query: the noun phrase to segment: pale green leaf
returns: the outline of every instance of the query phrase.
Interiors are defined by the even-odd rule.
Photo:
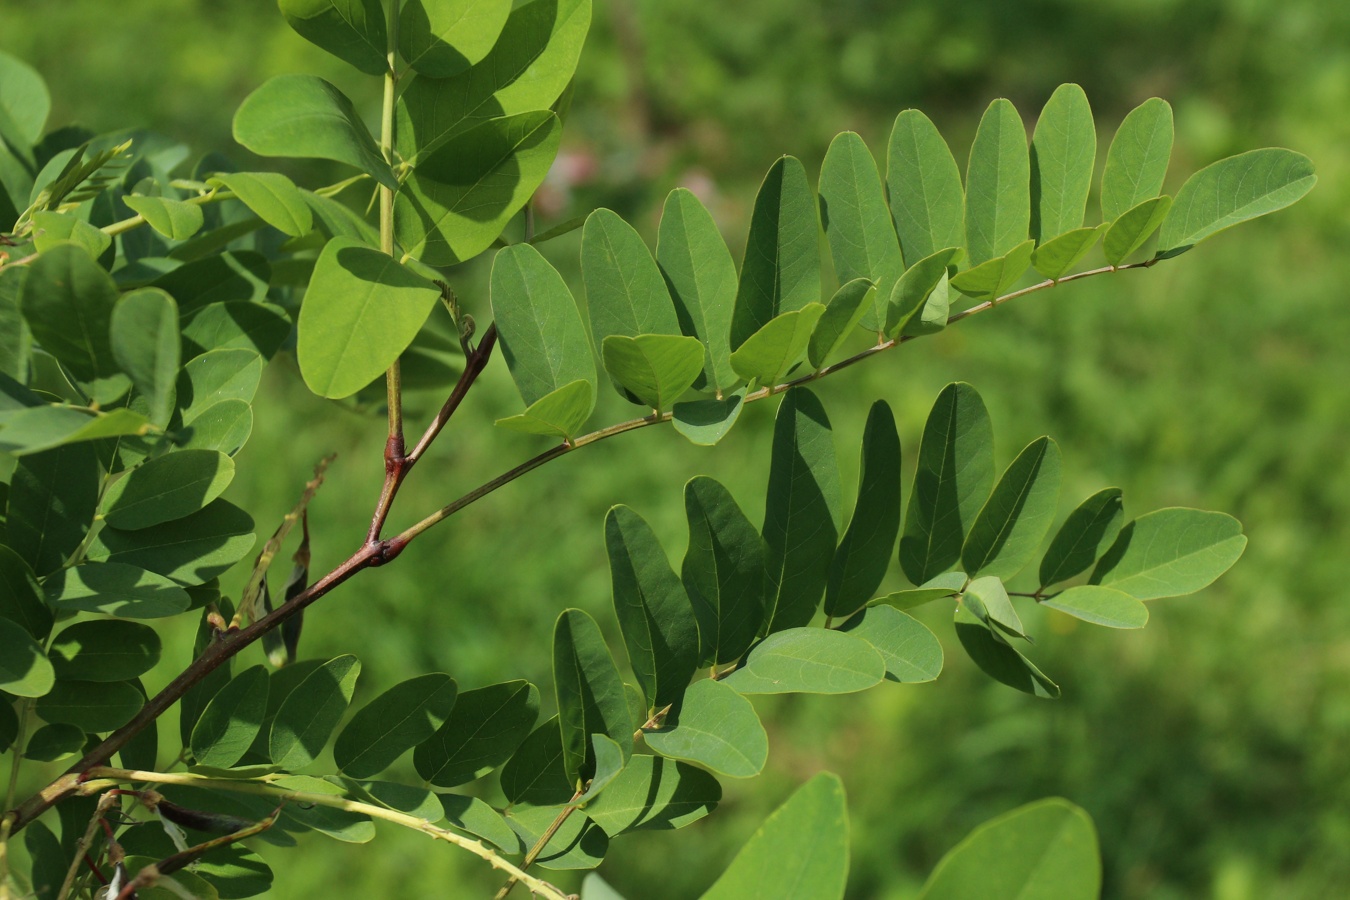
[[[672,408],[672,422],[674,429],[698,446],[713,446],[723,438],[739,418],[743,405],[746,391],[742,389],[721,399],[703,399],[676,403]]]
[[[1170,159],[1174,134],[1172,109],[1167,102],[1155,97],[1144,102],[1129,113],[1120,124],[1108,150],[1101,186],[1101,201],[1103,222],[1112,222],[1128,210],[1158,195],[1162,188]]]
[[[843,132],[833,139],[822,163],[819,184],[821,219],[830,248],[836,274],[842,285],[862,278],[877,286],[876,306],[869,304],[860,315],[864,328],[879,333],[885,315],[881,306],[904,267],[897,238],[874,159],[861,137],[853,132]]]
[[[1106,230],[1103,240],[1103,249],[1107,262],[1111,265],[1120,265],[1141,248],[1162,224],[1167,216],[1173,202],[1171,197],[1164,195],[1143,201],[1120,215]]]
[[[696,338],[666,334],[640,334],[635,337],[612,334],[603,339],[602,356],[606,371],[617,384],[658,413],[669,410],[676,400],[690,389],[703,370],[705,355],[704,347]]]
[[[110,526],[122,529],[135,530],[182,518],[203,508],[221,494],[234,478],[235,466],[228,456],[213,450],[183,450],[147,461],[115,482],[105,492],[103,502],[104,518]]]
[[[880,605],[866,609],[840,626],[839,630],[863,639],[881,655],[885,663],[886,680],[904,683],[919,683],[931,681],[937,678],[943,666],[943,651],[938,639],[928,628],[909,615],[890,605]]]
[[[911,265],[946,248],[963,246],[964,242],[964,194],[959,168],[949,148],[932,122],[918,109],[906,109],[897,116],[888,141],[886,182],[893,216],[904,258]]]
[[[412,69],[430,78],[447,78],[461,73],[485,57],[497,41],[512,7],[512,0],[407,0],[403,4],[398,28],[399,48],[403,57]]]
[[[723,681],[741,694],[789,693],[794,692],[827,694],[850,693],[870,688],[883,680],[886,670],[883,657],[864,639],[840,631],[810,627],[797,627],[773,633],[753,648],[742,664]]]
[[[719,774],[735,778],[751,778],[763,771],[768,755],[768,736],[750,701],[722,681],[704,679],[688,687],[679,703],[664,719],[658,728],[645,731],[643,737],[649,747],[661,756],[698,763]]]
[[[1006,294],[1014,287],[1030,265],[1035,246],[1034,241],[1028,240],[1013,248],[1006,255],[986,261],[951,278],[951,287],[978,300],[991,300]]]
[[[44,582],[44,589],[47,600],[55,609],[109,614],[124,618],[159,618],[175,615],[189,608],[191,600],[186,591],[177,583],[166,577],[132,565],[114,562],[91,562],[57,571]]]
[[[126,195],[121,200],[131,209],[140,214],[153,229],[166,237],[176,241],[186,240],[202,228],[204,221],[201,205],[168,198],[134,195]]]
[[[1148,607],[1141,601],[1123,591],[1097,585],[1083,585],[1070,588],[1042,601],[1043,605],[1087,622],[1108,627],[1129,629],[1145,627],[1149,617]]]
[[[705,345],[707,353],[702,378],[694,384],[696,388],[722,390],[733,386],[738,379],[730,364],[730,328],[736,293],[737,273],[726,245],[711,215],[695,195],[686,189],[678,188],[668,195],[663,208],[657,244],[656,259],[672,298],[683,333],[697,338]]]
[[[885,322],[885,336],[889,339],[896,339],[925,308],[927,301],[948,274],[948,267],[954,265],[962,252],[959,247],[949,247],[938,251],[913,263],[896,283],[888,298]]]
[[[813,302],[799,309],[777,315],[744,341],[731,355],[731,364],[736,373],[753,385],[762,386],[776,386],[806,355],[812,335],[826,308],[822,304]]]
[[[313,229],[313,213],[305,197],[290,179],[278,173],[261,173],[223,173],[213,176],[210,182],[221,184],[234,193],[235,197],[265,221],[285,234],[297,237],[308,234]]]
[[[808,361],[815,370],[821,369],[832,354],[841,347],[866,315],[870,313],[874,324],[877,317],[872,298],[878,293],[871,281],[859,278],[843,284],[831,298],[812,332],[808,346]]]
[[[1082,88],[1076,84],[1063,84],[1055,90],[1043,108],[1035,128],[1030,151],[1031,169],[1031,233],[1037,244],[1042,244],[1082,226],[1093,175],[1096,152],[1096,133],[1089,101]]]
[[[715,809],[722,796],[722,790],[715,778],[705,771],[685,763],[653,756],[643,755],[633,757],[627,766],[613,779],[602,793],[584,807],[586,815],[612,837],[627,832],[641,830],[669,830],[683,827],[706,816]]]
[[[111,244],[112,238],[101,230],[71,214],[40,210],[32,213],[33,231],[30,237],[39,253],[45,253],[61,242],[70,241],[83,248],[92,257],[98,259]]]
[[[1048,437],[1042,437],[1028,445],[1007,468],[973,523],[962,548],[961,557],[964,570],[970,575],[985,574],[1007,579],[1018,573],[1032,558],[1052,524],[1055,515],[1061,478],[1060,452],[1056,443]]]
[[[590,416],[595,404],[595,390],[591,381],[580,380],[570,382],[532,403],[523,413],[496,420],[494,424],[508,430],[532,434],[561,437],[566,440],[575,438]]]
[[[1036,247],[1031,257],[1031,263],[1038,273],[1047,278],[1057,280],[1066,274],[1091,250],[1108,226],[1097,226],[1072,230]]]
[[[981,119],[970,153],[966,178],[965,217],[965,244],[969,261],[972,266],[1006,255],[1027,240],[1030,217],[1030,167],[1026,133],[1021,119],[1011,101],[1001,98],[992,102]]]
[[[1141,601],[1190,594],[1206,587],[1231,567],[1241,555],[1247,543],[1240,521],[1227,514],[1180,508],[1166,508],[1140,516],[1122,529],[1111,547],[1097,563],[1089,581],[1126,592]]]

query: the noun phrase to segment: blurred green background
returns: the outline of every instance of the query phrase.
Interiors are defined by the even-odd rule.
[[[821,383],[851,493],[866,406],[879,397],[895,406],[906,447],[914,449],[931,398],[950,379],[973,381],[994,415],[1000,465],[1041,432],[1056,436],[1067,453],[1062,512],[1106,484],[1124,487],[1128,512],[1176,504],[1231,511],[1242,519],[1252,540],[1245,558],[1216,586],[1193,598],[1158,602],[1143,633],[1106,633],[1064,618],[1035,620],[1037,662],[1065,688],[1060,703],[1039,702],[988,681],[959,652],[943,609],[921,611],[948,648],[948,667],[937,683],[839,698],[794,697],[758,702],[771,734],[770,771],[752,783],[729,783],[717,815],[684,831],[618,838],[600,872],[628,898],[689,898],[708,885],[763,816],[800,782],[822,767],[845,777],[854,827],[850,898],[911,898],[941,854],[977,823],[1036,797],[1061,794],[1088,809],[1101,831],[1108,898],[1325,898],[1350,893],[1350,469],[1344,461],[1350,438],[1350,217],[1350,5],[1322,0],[910,0],[741,0],[598,0],[559,169],[547,190],[543,227],[603,204],[621,211],[653,238],[661,198],[678,183],[700,188],[739,256],[756,184],[776,155],[792,152],[814,171],[835,132],[856,129],[880,157],[893,115],[911,105],[930,113],[962,161],[982,109],[996,95],[1012,98],[1030,124],[1057,83],[1082,83],[1096,109],[1101,153],[1123,114],[1151,94],[1173,102],[1178,132],[1168,192],[1188,173],[1222,156],[1263,145],[1287,145],[1313,157],[1322,182],[1298,207],[1219,237],[1173,263],[1046,291]],[[771,410],[759,403],[716,450],[697,449],[666,429],[645,429],[562,460],[498,493],[416,542],[394,567],[362,576],[317,606],[305,622],[305,655],[360,654],[364,699],[419,671],[447,670],[465,687],[525,676],[549,690],[548,637],[557,610],[578,605],[611,622],[601,519],[610,504],[627,503],[649,518],[676,560],[684,548],[681,483],[702,472],[726,481],[753,518],[762,510]],[[38,66],[53,87],[53,126],[75,122],[100,130],[143,124],[205,150],[246,155],[229,140],[229,117],[244,95],[274,73],[309,70],[339,83],[373,114],[378,90],[290,32],[267,0],[0,0],[0,48]],[[269,532],[322,454],[341,454],[314,508],[315,567],[336,563],[360,540],[379,485],[383,423],[313,399],[285,356],[270,368],[254,434],[230,494]],[[484,896],[498,882],[484,867],[422,837],[388,830],[364,849],[311,838],[301,854],[261,847],[278,871],[273,896]],[[520,403],[499,359],[406,491],[393,524],[408,522],[544,446],[489,426]],[[468,265],[451,279],[470,311],[487,318],[483,266]],[[578,291],[575,236],[547,245]],[[612,395],[598,422],[631,415]],[[158,675],[187,660],[170,649]]]

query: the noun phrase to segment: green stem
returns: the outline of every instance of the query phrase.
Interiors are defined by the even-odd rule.
[[[395,120],[394,114],[398,79],[398,30],[401,0],[393,0],[388,3],[387,42],[387,68],[384,79],[380,148],[385,161],[392,170],[394,156]],[[384,495],[389,493],[389,488],[399,480],[405,453],[401,401],[401,368],[397,357],[386,372],[388,419],[388,436],[385,453],[386,474]],[[379,189],[380,203],[380,250],[391,257],[395,256],[394,219],[394,190],[382,184]],[[378,540],[378,531],[370,539]]]

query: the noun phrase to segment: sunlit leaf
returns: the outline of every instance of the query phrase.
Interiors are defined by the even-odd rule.
[[[991,103],[982,118],[971,149],[966,178],[965,217],[965,245],[971,266],[1004,256],[1027,240],[1030,217],[1030,167],[1026,133],[1021,119],[1012,103],[1004,98]]]
[[[644,732],[644,740],[650,748],[662,756],[698,763],[719,774],[735,778],[753,777],[763,770],[768,754],[768,736],[750,701],[722,681],[704,679],[689,686],[679,704],[665,718],[660,727]]]
[[[1091,108],[1086,95],[1078,84],[1064,84],[1057,88],[1046,103],[1037,122],[1030,151],[1031,169],[1031,234],[1038,245],[1081,227],[1093,176],[1096,151],[1096,135]]]
[[[1167,508],[1144,514],[1123,527],[1110,548],[1098,562],[1091,576],[1091,583],[1112,587],[1144,600],[1189,594],[1208,586],[1236,562],[1246,547],[1247,540],[1237,519],[1222,513],[1180,508]]]
[[[831,694],[856,692],[876,685],[883,679],[886,671],[883,657],[864,639],[841,631],[810,627],[799,627],[773,633],[755,646],[740,666],[723,681],[741,694],[789,693],[793,692]]]
[[[950,150],[931,120],[918,109],[906,109],[897,116],[888,141],[886,181],[893,217],[905,260],[911,265],[944,249],[964,246],[964,194],[959,168]]]

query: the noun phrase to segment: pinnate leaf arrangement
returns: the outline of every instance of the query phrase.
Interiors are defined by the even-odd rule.
[[[752,696],[794,692],[840,694],[936,679],[945,663],[940,639],[908,611],[945,603],[960,647],[989,677],[1035,697],[1058,698],[1060,686],[1034,663],[1023,614],[1040,605],[1105,628],[1142,628],[1153,600],[1201,591],[1238,560],[1247,538],[1227,514],[1179,508],[1127,514],[1119,488],[1100,489],[1060,519],[1061,450],[1046,436],[999,463],[991,419],[975,387],[954,382],[939,393],[912,453],[916,474],[903,492],[901,429],[884,399],[873,404],[860,441],[861,481],[850,511],[843,493],[830,418],[809,383],[1015,298],[1085,277],[1153,267],[1231,226],[1295,203],[1316,181],[1308,158],[1286,149],[1256,150],[1210,164],[1164,195],[1173,136],[1171,107],[1155,97],[1128,114],[1110,141],[1098,190],[1101,224],[1086,224],[1099,147],[1087,96],[1064,84],[1044,104],[1029,143],[1020,113],[1005,99],[988,106],[962,171],[933,122],[912,108],[898,114],[882,160],[853,132],[834,139],[815,183],[791,155],[772,163],[756,198],[739,271],[710,212],[686,189],[666,198],[654,253],[631,224],[604,208],[536,235],[530,200],[553,163],[592,9],[588,0],[280,0],[293,30],[385,86],[378,134],[336,86],[311,75],[276,76],[247,97],[233,120],[236,141],[260,156],[329,160],[351,171],[337,184],[302,186],[275,172],[239,172],[219,153],[186,168],[187,149],[151,135],[131,141],[46,125],[50,102],[40,76],[18,60],[0,55],[0,444],[6,455],[0,573],[0,741],[11,768],[0,849],[22,839],[32,863],[25,872],[6,851],[0,891],[17,898],[263,895],[274,874],[248,844],[312,831],[346,843],[371,840],[376,819],[417,830],[479,857],[515,886],[558,900],[549,870],[595,868],[624,833],[688,826],[717,808],[723,779],[752,778],[765,768],[771,746]],[[299,644],[303,610],[360,571],[390,562],[422,532],[533,469],[597,441],[666,422],[695,445],[719,443],[748,403],[779,397],[762,519],[708,476],[684,485],[689,549],[673,561],[641,514],[622,504],[609,510],[595,544],[607,554],[621,649],[584,610],[562,609],[553,631],[551,689],[519,680],[472,688],[436,671],[396,684],[354,709],[363,664],[355,655],[307,659]],[[325,478],[322,462],[259,551],[238,601],[221,595],[221,577],[255,552],[255,520],[223,497],[253,425],[253,400],[266,364],[292,348],[305,384],[319,396],[387,409],[386,479],[365,541],[332,572],[311,572],[308,503]],[[923,897],[1096,897],[1101,880],[1094,827],[1081,809],[1050,798],[980,826],[935,869]],[[549,447],[390,538],[383,529],[400,487],[499,349],[522,400],[495,424],[550,439]],[[848,817],[841,780],[825,772],[804,783],[752,836],[704,897],[842,898],[848,874]],[[156,620],[199,619],[190,665],[167,684],[142,683],[164,650]],[[579,227],[586,320],[541,245]],[[491,251],[490,298],[459,298],[446,286],[447,269]],[[402,391],[439,387],[446,401],[417,440],[405,440]],[[596,400],[608,389],[635,405],[633,419],[592,428]],[[157,754],[168,710],[176,709],[178,756]],[[839,287],[822,293],[821,229]],[[879,592],[894,563],[912,587]],[[619,896],[591,874],[582,897]],[[239,653],[257,641],[267,662],[248,665]]]

